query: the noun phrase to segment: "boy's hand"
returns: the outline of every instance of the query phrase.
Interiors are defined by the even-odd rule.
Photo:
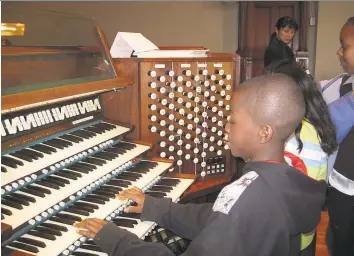
[[[73,226],[79,228],[77,231],[78,234],[92,238],[94,238],[101,228],[109,222],[107,221],[95,218],[89,218],[80,222],[74,223]]]
[[[130,206],[124,209],[124,212],[129,213],[141,213],[142,211],[145,199],[145,194],[140,189],[136,187],[132,187],[132,188],[122,191],[115,197],[121,200],[131,200],[137,203],[137,206]]]

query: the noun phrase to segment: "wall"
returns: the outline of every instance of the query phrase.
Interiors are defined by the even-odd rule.
[[[339,40],[339,35],[341,28],[348,18],[354,15],[354,2],[319,2],[318,25],[317,31],[316,56],[316,60],[315,75],[317,80],[322,80],[329,79],[343,72],[336,53],[340,45]]]
[[[64,12],[73,13],[90,17],[94,17],[103,30],[109,43],[113,42],[115,36],[118,31],[129,32],[140,32],[158,46],[204,46],[215,52],[235,52],[237,49],[238,7],[238,3],[206,2],[104,2],[98,2],[2,2],[2,21],[7,16],[4,10],[6,6],[21,8],[21,15],[31,15],[31,10],[35,9],[52,10],[59,12]]]

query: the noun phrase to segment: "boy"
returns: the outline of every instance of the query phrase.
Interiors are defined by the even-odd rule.
[[[137,187],[121,192],[118,198],[136,201],[137,206],[127,208],[126,211],[141,213],[141,219],[153,221],[182,237],[193,240],[184,255],[223,255],[297,255],[300,250],[300,233],[306,233],[315,228],[320,220],[320,214],[326,187],[325,183],[314,180],[287,164],[284,158],[284,143],[304,117],[305,111],[304,100],[294,81],[285,75],[277,74],[269,76],[263,76],[248,80],[239,87],[233,95],[231,118],[225,129],[232,154],[249,161],[245,166],[246,174],[223,189],[214,204],[173,204],[170,199],[145,196]],[[95,243],[110,255],[174,255],[163,244],[143,242],[131,233],[103,220],[88,219],[74,226],[88,230],[78,230],[80,234],[94,238]]]
[[[353,156],[354,148],[354,97],[353,93],[354,89],[354,16],[349,18],[342,28],[340,34],[340,42],[341,46],[337,52],[342,66],[346,73],[339,75],[330,81],[322,81],[320,82],[325,100],[328,104],[332,119],[336,126],[337,130],[337,139],[340,143],[338,152],[330,156],[328,173],[329,173],[328,206],[330,226],[333,233],[333,246],[329,240],[329,247],[333,247],[333,255],[338,256],[354,255],[354,245],[353,241],[354,231],[354,160]],[[329,231],[328,235],[332,235]]]

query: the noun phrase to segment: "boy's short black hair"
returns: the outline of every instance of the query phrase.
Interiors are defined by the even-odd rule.
[[[295,81],[289,76],[282,74],[269,74],[250,79],[240,85],[241,89],[244,88],[246,93],[243,104],[249,114],[258,124],[269,125],[274,129],[278,138],[283,141],[286,141],[290,135],[294,132],[295,128],[300,124],[305,115],[305,104],[303,96],[300,89],[296,85]]]

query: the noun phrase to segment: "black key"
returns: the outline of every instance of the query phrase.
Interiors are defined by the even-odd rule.
[[[105,186],[107,185],[100,187],[102,188],[109,191],[117,194],[121,191],[122,191],[122,188],[118,187],[110,186]]]
[[[120,175],[121,176],[126,176],[130,177],[141,178],[143,175],[139,173],[133,172],[129,172],[129,170],[126,171],[120,174],[119,175],[117,178],[119,178]]]
[[[85,207],[94,209],[98,209],[99,207],[97,205],[88,203],[80,202],[75,202],[75,205]]]
[[[56,176],[62,177],[73,180],[77,180],[79,178],[75,175],[70,174],[72,173],[68,173],[62,170],[60,171],[55,173]]]
[[[75,176],[79,178],[82,177],[82,174],[77,172],[64,169],[64,170],[59,171],[62,173],[67,173],[73,176]]]
[[[5,218],[3,214],[1,214],[1,220],[3,220]]]
[[[23,205],[28,206],[29,204],[30,203],[26,200],[21,199],[13,197],[12,194],[8,195],[2,198],[7,200],[9,201],[17,203]]]
[[[12,193],[11,195],[16,198],[18,198],[31,202],[36,202],[36,199],[33,197],[21,194],[14,192],[16,193]]]
[[[66,209],[76,209],[80,211],[84,211],[85,212],[90,213],[94,212],[95,209],[93,208],[85,207],[78,205],[75,204],[71,206]]]
[[[37,157],[37,159],[39,158],[43,158],[44,156],[42,153],[28,149],[24,149],[20,151],[23,152],[23,153],[28,155],[32,157]]]
[[[49,223],[45,223],[45,222],[41,224],[41,226],[46,227],[51,229],[65,232],[68,231],[67,227],[55,224]]]
[[[61,218],[56,216],[54,216],[50,218],[51,221],[65,224],[70,225],[72,225],[76,222],[70,219]]]
[[[114,159],[116,157],[113,157],[109,155],[107,155],[103,153],[98,153],[92,156],[93,157],[106,160],[110,161]]]
[[[172,187],[166,186],[155,186],[157,185],[154,186],[148,190],[151,191],[157,191],[166,192],[170,192],[174,189]]]
[[[106,127],[111,129],[115,129],[116,127],[117,126],[109,123],[103,122],[100,123],[96,125],[102,125],[100,126]]]
[[[55,139],[55,142],[59,144],[64,145],[66,147],[72,146],[74,144],[72,142],[60,139]]]
[[[119,217],[124,217],[136,219],[140,219],[141,214],[139,213],[126,213],[124,212],[120,214]]]
[[[115,153],[119,155],[125,154],[127,151],[128,150],[120,148],[108,147],[110,148],[106,148],[105,150],[111,153]]]
[[[103,205],[105,204],[105,200],[98,199],[89,197],[87,199],[87,197],[85,198],[81,198],[80,200],[87,202],[99,204]]]
[[[75,131],[71,133],[70,134],[80,137],[87,139],[88,139],[92,138],[96,136],[95,134],[87,131],[79,130],[77,131]]]
[[[63,211],[76,214],[85,216],[89,216],[90,215],[88,211],[85,211],[72,206],[71,206],[67,208],[63,210]]]
[[[20,237],[18,240],[20,242],[31,245],[37,247],[45,248],[46,246],[46,244],[44,242],[29,238]]]
[[[123,148],[129,150],[131,150],[137,147],[136,146],[135,144],[132,144],[124,142],[120,142],[119,144],[113,145],[113,147],[118,146],[116,147]]]
[[[82,173],[88,174],[91,170],[92,171],[91,169],[77,166],[70,166],[65,168],[67,168],[67,169],[75,171]]]
[[[88,158],[80,161],[83,162],[84,162],[93,164],[101,166],[107,162],[105,161],[100,159],[94,158],[89,157],[90,158]]]
[[[94,195],[102,196],[106,198],[115,198],[115,194],[110,192],[99,190],[95,190],[97,191],[90,192]]]
[[[57,213],[56,216],[60,218],[67,219],[80,222],[81,221],[83,220],[80,217],[68,214],[62,213]]]
[[[66,147],[62,145],[54,142],[52,141],[46,141],[41,143],[43,143],[43,144],[54,147],[54,148],[63,149]]]
[[[164,178],[160,180],[154,185],[160,185],[171,186],[175,186],[181,182],[177,179],[172,179]]]
[[[91,127],[93,126],[89,127],[83,128],[84,130],[100,134],[104,133],[102,130],[95,127]]]
[[[79,162],[74,164],[76,165],[74,166],[77,166],[85,168],[90,168],[91,170],[96,169],[98,168],[94,165],[87,163]]]
[[[167,196],[167,194],[163,192],[149,191],[144,194],[149,195],[155,197],[161,198]]]
[[[37,227],[33,230],[39,231],[37,232],[42,232],[48,234],[57,236],[61,236],[62,235],[60,231],[51,229],[50,228],[38,226],[39,227]]]
[[[136,181],[138,178],[130,176],[124,175],[120,175],[116,178],[119,179],[129,181]]]
[[[30,252],[34,253],[38,253],[39,252],[38,248],[37,248],[33,246],[18,242],[13,242],[9,245],[12,247],[24,250]]]
[[[96,254],[84,252],[81,252],[75,251],[71,253],[71,255],[76,256],[99,256]]]
[[[31,185],[27,185],[27,188],[30,189],[37,190],[45,194],[51,194],[51,191],[48,189],[42,187]]]
[[[23,188],[19,190],[25,193],[30,194],[44,198],[45,196],[45,194],[39,191],[31,189],[25,188]]]
[[[36,230],[32,230],[28,232],[29,235],[33,235],[34,236],[39,237],[50,240],[55,241],[56,239],[56,237],[54,235],[41,232],[35,231]]]
[[[134,226],[135,225],[139,223],[135,220],[130,219],[116,218],[111,221],[118,226],[128,227],[133,228]]]
[[[26,161],[29,162],[33,162],[33,158],[27,155],[23,154],[20,152],[13,152],[15,153],[10,153],[10,155],[11,155]]]
[[[20,161],[16,159],[5,156],[2,156],[1,158],[1,162],[2,164],[13,168],[17,168],[18,165],[21,166],[25,165]]]
[[[79,137],[68,134],[64,135],[63,135],[59,137],[59,138],[70,141],[71,142],[78,143],[83,141],[83,139]]]
[[[6,173],[7,171],[6,167],[1,166],[1,172],[2,172]]]
[[[1,203],[7,206],[15,208],[21,210],[23,209],[22,205],[18,203],[11,201],[7,200],[3,198],[1,201]]]
[[[12,214],[13,213],[9,210],[4,208],[1,208],[1,212],[6,215],[11,216]]]
[[[80,246],[80,248],[90,250],[99,252],[103,252],[103,251],[99,246],[95,245],[84,244]]]
[[[109,198],[103,197],[105,196],[95,195],[90,195],[92,194],[88,195],[84,198],[95,199],[102,200],[106,202],[107,201],[109,201]]]
[[[45,187],[51,188],[57,190],[61,189],[60,188],[58,185],[48,181],[42,180],[36,182],[34,183]]]
[[[126,181],[114,179],[112,179],[112,180],[106,183],[107,184],[111,185],[111,184],[116,186],[123,187],[127,187],[132,184],[131,183],[130,181]]]
[[[59,183],[64,185],[62,186],[65,186],[65,184],[70,184],[70,181],[69,180],[58,177],[53,176],[49,176],[45,179],[51,180],[49,181],[58,183],[59,186]]]
[[[44,153],[49,154],[50,154],[58,151],[55,148],[47,146],[48,145],[40,144],[36,144],[38,145],[34,145],[29,148],[31,148]]]
[[[118,156],[118,154],[116,153],[109,152],[105,151],[102,151],[100,152],[105,154],[105,155],[113,157],[113,158],[117,158]]]

